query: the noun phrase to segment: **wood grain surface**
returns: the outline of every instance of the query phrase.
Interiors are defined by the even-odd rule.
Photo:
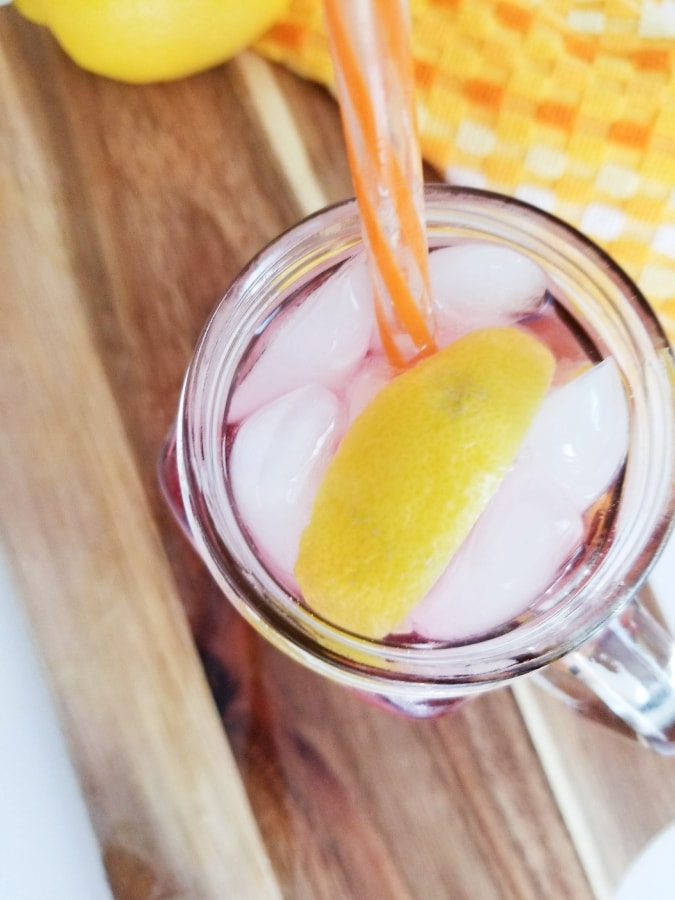
[[[1,536],[42,653],[116,898],[152,898],[334,900],[373,897],[396,900],[606,898],[636,853],[675,813],[675,765],[552,703],[528,685],[478,698],[447,718],[415,723],[380,711],[298,667],[260,640],[223,601],[162,502],[156,479],[157,457],[175,411],[182,376],[205,318],[232,277],[260,247],[311,210],[351,194],[337,108],[327,93],[249,54],[202,75],[163,86],[133,87],[91,76],[70,63],[47,33],[3,7],[0,12],[0,305],[3,345],[0,361],[0,482]]]

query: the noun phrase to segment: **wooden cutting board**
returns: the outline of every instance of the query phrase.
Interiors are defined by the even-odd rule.
[[[182,376],[201,326],[227,284],[250,255],[306,213],[351,193],[336,106],[325,92],[249,54],[203,75],[166,85],[134,87],[91,76],[72,65],[46,33],[6,7],[0,10],[0,306],[3,343],[0,359],[0,533],[46,666],[66,736],[86,797],[113,890],[117,898],[391,898],[411,900],[606,897],[640,847],[675,815],[675,766],[524,689],[481,697],[450,717],[420,723],[392,717],[304,671],[258,639],[222,600],[165,507],[156,482],[157,457],[175,411]]]

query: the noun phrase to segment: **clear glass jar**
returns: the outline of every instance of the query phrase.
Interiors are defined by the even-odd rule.
[[[604,356],[613,356],[623,377],[630,408],[630,447],[615,534],[611,545],[557,594],[510,631],[458,646],[380,642],[358,638],[327,623],[285,591],[266,570],[241,529],[235,512],[222,444],[232,384],[253,336],[263,328],[273,311],[305,283],[361,251],[360,225],[354,201],[320,211],[281,236],[250,262],[227,291],[202,333],[185,379],[175,429],[167,441],[161,469],[165,491],[198,552],[228,599],[264,637],[302,664],[343,685],[417,717],[435,714],[474,694],[499,686],[532,671],[555,672],[555,689],[579,704],[578,691],[566,688],[568,678],[581,682],[646,742],[666,752],[675,740],[675,688],[670,671],[672,640],[643,610],[635,614],[636,595],[665,539],[674,511],[673,359],[666,338],[643,296],[616,264],[586,238],[549,215],[503,196],[442,185],[426,189],[429,247],[443,246],[460,238],[495,240],[534,259],[560,288],[560,295]],[[586,653],[593,677],[578,672],[578,653]],[[608,641],[615,628],[623,628],[626,639]],[[640,629],[624,626],[628,612]],[[645,649],[657,645],[659,650],[645,656]]]

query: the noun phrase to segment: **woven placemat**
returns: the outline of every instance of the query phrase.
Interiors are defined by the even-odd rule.
[[[671,339],[675,342],[675,0],[585,0],[554,0],[499,2],[492,0],[411,0],[420,132],[423,156],[448,182],[492,189],[523,199],[570,222],[605,248],[634,279],[657,311]],[[257,46],[258,51],[308,78],[330,87],[333,77],[319,0],[291,0],[287,14]]]

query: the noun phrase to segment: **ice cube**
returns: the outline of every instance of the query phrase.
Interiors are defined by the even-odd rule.
[[[320,385],[308,385],[267,403],[243,422],[234,439],[230,457],[230,472],[234,498],[241,517],[257,546],[275,570],[291,579],[302,531],[308,523],[315,494],[326,467],[343,433],[346,418],[342,405],[333,392]]]
[[[268,344],[233,396],[228,417],[231,422],[237,422],[265,403],[298,387],[312,383],[338,390],[344,385],[366,355],[374,328],[373,300],[365,258],[361,256],[344,265],[297,308],[287,313],[284,318],[273,324]]]
[[[454,338],[459,333],[485,326],[512,324],[524,317],[538,312],[546,301],[547,278],[540,266],[528,257],[510,248],[486,241],[462,243],[432,251],[429,257],[431,288],[441,340],[444,332],[449,331]]]
[[[471,532],[433,588],[411,613],[406,624],[428,639],[460,641],[490,632],[520,615],[554,582],[561,568],[582,540],[584,531],[582,516],[562,489],[534,468],[519,461],[506,477]]]
[[[553,390],[544,401],[524,442],[522,454],[563,486],[579,510],[585,510],[605,492],[617,474],[627,455],[629,438],[629,408],[617,364],[611,357],[580,374],[563,387]]]
[[[374,357],[366,362],[346,388],[346,396],[349,422],[353,421],[374,398],[379,391],[392,377],[392,368],[384,357]]]

